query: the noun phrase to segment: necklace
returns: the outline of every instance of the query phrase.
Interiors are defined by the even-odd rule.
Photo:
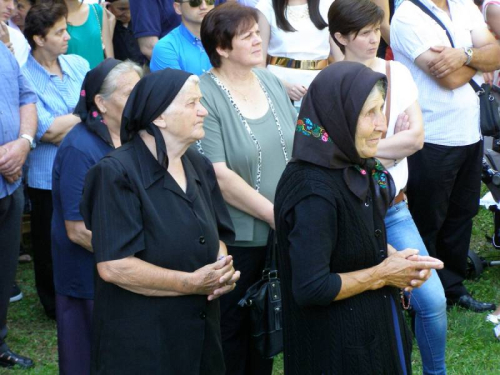
[[[250,137],[256,148],[258,153],[258,157],[257,170],[255,184],[255,190],[259,192],[261,183],[262,167],[262,150],[259,142],[252,131],[247,121],[236,104],[230,92],[213,72],[209,71],[208,74],[225,94],[236,112],[242,123],[242,124]],[[277,129],[280,139],[283,154],[286,164],[289,161],[288,152],[284,138],[280,122],[273,103],[262,81],[256,76],[255,77],[265,95],[274,118]],[[203,153],[201,142],[197,142],[197,146],[200,153]]]
[[[240,90],[235,89],[229,82],[231,81],[228,79],[223,75],[219,72],[218,71],[218,75],[222,78],[225,83],[225,84],[230,90],[231,91],[236,93],[240,96],[242,97],[245,102],[249,102],[248,101],[247,95],[243,94]],[[252,73],[252,80],[251,84],[253,85],[254,79],[255,81],[255,76],[253,72]]]

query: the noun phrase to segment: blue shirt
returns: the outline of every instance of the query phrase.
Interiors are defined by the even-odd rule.
[[[150,67],[151,71],[161,70],[167,68],[180,69],[199,76],[212,68],[209,58],[203,47],[200,39],[196,37],[182,24],[173,30],[166,36],[159,41],[154,47]]]
[[[89,63],[81,57],[76,55],[60,55],[58,59],[63,75],[62,80],[56,75],[50,73],[44,68],[30,55],[22,69],[23,73],[34,88],[39,100],[37,101],[38,128],[35,138],[37,146],[30,154],[28,178],[28,187],[47,190],[51,189],[53,163],[57,150],[57,146],[40,140],[53,123],[56,117],[72,113],[79,99],[82,84],[89,67]]]
[[[83,219],[80,213],[79,207],[84,185],[85,176],[88,170],[113,149],[113,148],[88,129],[84,124],[80,123],[69,132],[61,144],[55,156],[52,184],[53,209],[51,239],[55,289],[58,294],[78,298],[93,299],[94,293],[94,271],[95,263],[93,253],[74,243],[68,238],[64,221],[79,221]]]
[[[180,16],[175,13],[173,5],[174,0],[130,0],[130,7],[131,17],[133,21],[132,25],[135,37],[138,38],[152,36],[156,36],[160,38],[166,35],[172,30],[180,24],[181,20]]]
[[[16,60],[10,51],[5,47],[4,43],[0,43],[0,146],[15,140],[19,137],[20,127],[20,107],[31,103],[35,103],[37,99],[28,82],[22,73]],[[21,182],[20,179],[12,184],[7,183],[5,179],[0,174],[0,199],[12,194],[19,186]]]

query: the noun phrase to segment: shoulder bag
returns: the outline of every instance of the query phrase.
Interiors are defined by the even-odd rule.
[[[250,309],[251,327],[252,342],[263,358],[271,358],[283,351],[282,312],[281,290],[277,267],[276,240],[274,231],[271,229],[268,236],[266,262],[261,279],[250,287],[243,298],[238,303],[239,307]]]

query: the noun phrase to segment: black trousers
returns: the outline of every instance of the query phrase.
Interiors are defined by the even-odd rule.
[[[228,246],[228,253],[233,256],[233,262],[235,270],[241,271],[241,276],[234,290],[230,293],[223,295],[220,299],[222,344],[226,368],[226,375],[272,375],[273,360],[263,359],[260,355],[254,348],[251,341],[250,330],[250,316],[246,309],[239,307],[238,303],[245,294],[248,288],[260,279],[265,262],[266,254],[266,247],[240,247]]]
[[[467,258],[472,230],[472,220],[478,212],[481,180],[481,163],[483,152],[483,140],[471,145],[451,147],[425,143],[423,149],[413,155],[408,159],[409,167],[409,179],[407,187],[407,194],[411,213],[430,255],[438,258],[444,262],[445,269],[438,271],[447,298],[456,298],[468,293],[462,282],[465,278]]]
[[[32,188],[28,188],[28,194],[32,204],[31,219],[31,236],[34,259],[35,282],[38,295],[47,315],[54,320],[55,317],[55,291],[53,277],[53,271],[51,249],[51,230],[52,208],[52,191]]]
[[[6,326],[7,311],[17,268],[21,236],[21,222],[24,199],[23,190],[21,186],[12,194],[0,199],[0,329],[5,335],[7,331]],[[3,335],[0,335],[0,352],[7,349],[5,344]]]

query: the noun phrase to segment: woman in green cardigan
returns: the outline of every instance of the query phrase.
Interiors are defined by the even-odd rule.
[[[257,23],[258,17],[256,10],[233,3],[226,3],[215,8],[205,16],[201,28],[202,43],[214,68],[200,78],[200,86],[203,96],[202,103],[209,113],[204,122],[206,136],[198,145],[200,150],[212,161],[223,196],[228,206],[236,233],[236,243],[227,247],[242,275],[234,291],[221,299],[221,327],[227,375],[270,375],[272,371],[272,360],[264,360],[250,347],[249,314],[236,305],[249,287],[260,278],[264,264],[269,227],[274,228],[273,202],[277,183],[291,156],[296,113],[281,82],[265,69],[255,69],[262,60],[262,44]]]

